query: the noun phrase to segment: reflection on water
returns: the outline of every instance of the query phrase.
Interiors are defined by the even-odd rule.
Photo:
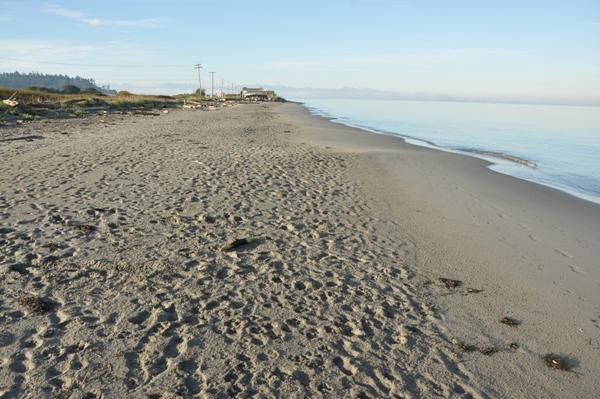
[[[426,143],[441,149],[464,153],[483,158],[493,163],[492,170],[524,179],[555,187],[600,204],[600,107],[558,106],[512,104],[494,104],[373,100],[309,100],[300,100],[315,113],[335,118],[335,122],[363,128],[382,133],[398,135],[416,144]]]

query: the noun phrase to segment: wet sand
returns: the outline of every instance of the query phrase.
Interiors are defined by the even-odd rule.
[[[269,103],[222,108],[217,112],[175,111],[156,117],[130,116],[91,116],[83,120],[0,127],[4,138],[35,134],[46,138],[0,142],[1,173],[0,182],[0,392],[3,397],[249,397],[570,397],[592,397],[598,389],[599,331],[599,207],[549,188],[507,177],[485,169],[486,161],[404,144],[400,139],[349,128],[312,115],[299,105]],[[551,352],[575,365],[570,373],[549,369],[541,357]],[[243,237],[252,242],[222,252],[218,249]],[[458,287],[448,288],[439,278],[460,280]],[[499,323],[504,316],[516,321],[517,327]]]

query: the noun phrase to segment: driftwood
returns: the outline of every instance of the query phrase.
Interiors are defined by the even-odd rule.
[[[12,107],[18,106],[20,103],[21,102],[17,99],[18,93],[19,92],[16,92],[7,99],[3,100],[3,103],[8,105]]]
[[[219,252],[227,251],[227,250],[243,245],[248,244],[254,241],[254,239],[250,238],[243,238],[241,239],[237,239],[234,241],[230,243],[219,249]]]
[[[45,102],[37,102],[39,103],[34,103],[26,104],[30,107],[37,108],[44,110],[48,109],[49,108],[55,108],[56,106],[56,105],[51,103]]]
[[[145,111],[134,110],[132,113],[136,115],[151,116],[160,116],[160,113],[155,112],[151,112]]]
[[[6,138],[0,139],[0,142],[4,142],[22,140],[28,140],[39,139],[43,139],[46,137],[40,136],[21,136],[23,137],[18,137]]]
[[[51,110],[49,111],[60,112],[72,112],[80,110],[83,111],[89,111],[106,110],[110,108],[110,106],[108,105],[104,105],[102,106],[85,107],[67,108],[62,108]]]

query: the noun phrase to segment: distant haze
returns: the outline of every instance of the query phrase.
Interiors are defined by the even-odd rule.
[[[527,104],[577,105],[592,106],[600,106],[600,96],[587,98],[575,97],[577,98],[538,96],[496,96],[492,95],[482,96],[453,95],[434,93],[405,93],[377,90],[366,88],[354,88],[346,87],[338,89],[310,88],[303,88],[263,84],[247,84],[246,87],[264,87],[270,90],[274,90],[277,95],[288,100],[311,99],[356,99],[389,100],[433,101],[466,102],[506,103]],[[118,85],[111,85],[111,89],[128,91],[138,94],[160,94],[169,95],[185,93],[191,93],[198,89],[198,85],[191,84],[165,83],[160,85],[148,86],[138,86],[126,84]],[[207,94],[211,94],[211,87],[205,88]],[[215,88],[216,94],[221,90],[220,86]],[[223,88],[227,94],[227,87]]]

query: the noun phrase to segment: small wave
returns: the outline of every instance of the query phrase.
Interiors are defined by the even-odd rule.
[[[489,152],[485,151],[469,150],[465,149],[464,151],[482,155],[490,156],[504,159],[512,161],[529,167],[534,169],[538,168],[536,164],[530,161],[526,160],[513,156],[501,153]]]

